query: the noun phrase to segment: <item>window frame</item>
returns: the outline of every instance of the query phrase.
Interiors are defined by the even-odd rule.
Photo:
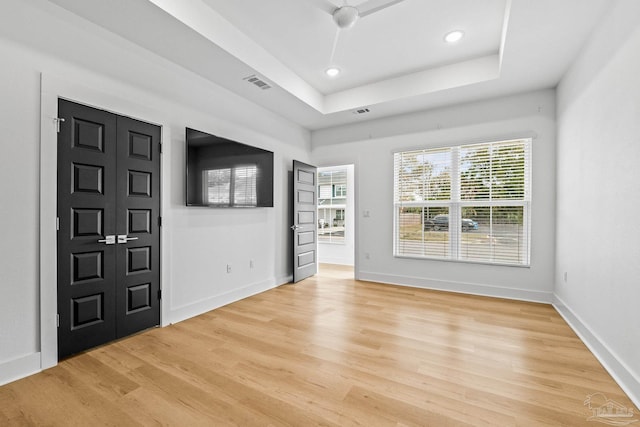
[[[532,151],[532,137],[524,137],[505,140],[500,140],[476,143],[416,148],[393,152],[393,211],[393,257],[398,258],[404,258],[462,263],[483,264],[512,267],[531,268],[531,200],[532,184],[531,175]],[[460,153],[463,148],[473,146],[515,143],[521,141],[524,145],[524,193],[521,199],[503,199],[491,200],[461,199],[461,193]],[[524,250],[525,256],[521,262],[515,263],[486,260],[461,258],[462,248],[462,212],[465,207],[515,207],[522,208],[524,214],[522,219],[524,242],[519,243],[520,247],[518,251]],[[397,156],[414,152],[424,151],[426,153],[430,151],[436,152],[443,150],[451,150],[450,171],[450,200],[398,201],[398,169]],[[439,208],[448,208],[449,223],[448,227],[449,253],[448,257],[399,253],[399,247],[401,243],[399,237],[401,222],[399,217],[401,208],[421,208],[421,227],[424,234],[424,212],[426,208]],[[492,229],[494,225],[490,220],[490,226]],[[526,245],[526,250],[521,247]]]

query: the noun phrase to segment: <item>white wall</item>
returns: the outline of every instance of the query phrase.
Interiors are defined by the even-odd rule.
[[[162,285],[164,290],[162,324],[175,322],[288,281],[290,273],[289,188],[288,171],[294,158],[309,162],[310,137],[307,131],[173,64],[44,2],[15,0],[4,3],[0,21],[0,87],[2,95],[0,99],[0,187],[3,200],[0,215],[3,231],[0,254],[0,384],[28,374],[50,365],[52,341],[55,360],[55,276],[50,254],[55,251],[55,128],[51,120],[56,114],[56,98],[60,96],[162,125],[164,152],[162,163],[163,176]],[[185,125],[275,151],[275,208],[217,210],[184,207],[184,133]],[[225,273],[227,263],[232,264],[232,274]],[[254,260],[254,269],[249,268],[249,259]]]
[[[323,263],[353,266],[355,253],[355,205],[354,207],[355,199],[354,194],[355,190],[354,169],[354,165],[323,165],[320,167],[327,167],[331,169],[335,167],[344,167],[347,171],[347,192],[345,214],[345,237],[343,242],[330,243],[319,241],[318,246],[318,262]]]
[[[622,0],[561,83],[558,93],[558,147],[555,132],[555,92],[547,90],[313,132],[311,157],[309,132],[172,64],[40,0],[8,0],[0,15],[0,148],[0,179],[2,239],[0,246],[0,384],[41,369],[41,335],[50,335],[52,318],[40,319],[40,306],[51,306],[51,267],[40,248],[51,245],[51,199],[55,195],[55,165],[50,157],[39,158],[53,149],[39,144],[56,138],[41,116],[51,119],[51,100],[59,95],[163,125],[163,214],[166,222],[163,231],[163,324],[174,322],[287,280],[291,266],[289,256],[288,172],[292,158],[321,165],[353,163],[356,167],[357,246],[356,275],[363,279],[549,302],[555,285],[556,305],[638,405],[640,361],[640,288],[637,284],[640,271],[640,228],[633,226],[638,211],[640,142],[640,31],[640,3],[635,0]],[[437,261],[398,259],[392,257],[392,151],[421,146],[474,142],[533,135],[532,257],[530,269]],[[276,152],[275,209],[223,211],[183,207],[183,139],[185,125],[243,140]],[[554,248],[555,212],[556,147],[558,159],[557,242]],[[619,218],[603,227],[596,220],[610,216]],[[224,272],[227,262],[234,266],[231,276]],[[248,259],[254,259],[255,269],[248,269]],[[41,297],[41,283],[48,294]],[[616,231],[625,237],[612,238]]]
[[[555,282],[557,298],[556,305],[636,403],[640,406],[640,229],[637,225],[640,211],[640,2],[634,0],[623,0],[610,16],[606,19],[562,81],[558,90],[558,176],[556,273]]]
[[[319,164],[354,163],[357,173],[355,195],[358,208],[356,275],[360,279],[520,299],[552,302],[554,260],[555,162],[555,91],[542,91],[446,108],[312,132],[312,159]],[[532,235],[530,268],[496,266],[456,262],[393,258],[393,151],[421,147],[433,147],[444,144],[479,142],[533,136],[532,150]],[[364,211],[369,211],[369,217],[364,216]]]

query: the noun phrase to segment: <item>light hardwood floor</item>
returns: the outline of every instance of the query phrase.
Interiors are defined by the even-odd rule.
[[[436,426],[473,425],[506,426],[566,426],[605,425],[586,421],[592,412],[583,404],[588,395],[599,392],[638,413],[637,409],[551,306],[353,281],[349,268],[323,265],[319,275],[295,285],[288,284],[169,327],[156,329],[75,356],[46,371],[0,387],[0,426],[133,426],[142,425],[209,426],[239,425],[244,426]]]

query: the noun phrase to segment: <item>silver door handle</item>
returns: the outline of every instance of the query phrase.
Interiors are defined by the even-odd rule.
[[[138,240],[138,237],[127,237],[127,235],[118,235],[117,238],[118,238],[117,241],[118,244],[123,244],[133,240]]]
[[[116,243],[116,236],[114,235],[109,235],[105,236],[105,239],[98,240],[99,243],[104,243],[107,245],[111,245]]]
[[[295,231],[301,228],[299,225],[292,225],[290,228],[294,231]]]

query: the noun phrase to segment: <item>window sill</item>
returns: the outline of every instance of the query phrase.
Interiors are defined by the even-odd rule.
[[[461,263],[468,264],[485,265],[503,267],[507,267],[524,268],[528,269],[531,268],[531,264],[516,264],[493,262],[485,261],[467,260],[463,260],[442,258],[421,256],[397,255],[394,254],[393,258],[408,259],[434,261],[440,261],[450,263]]]

